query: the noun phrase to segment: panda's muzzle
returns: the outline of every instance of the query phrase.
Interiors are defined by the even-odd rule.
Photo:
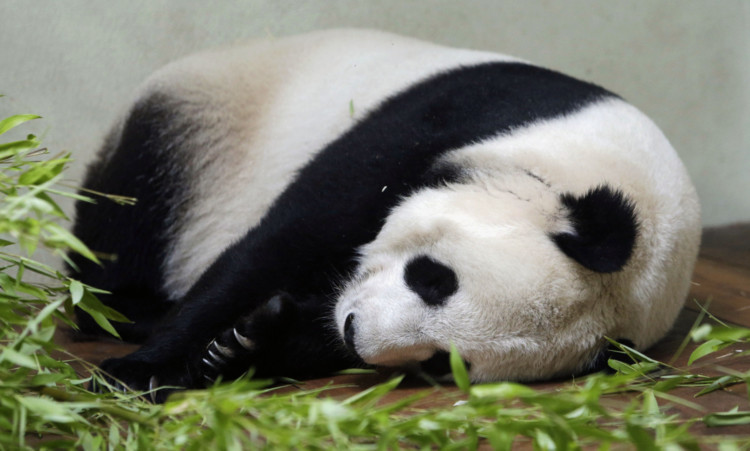
[[[349,313],[345,319],[344,330],[344,342],[348,350],[353,354],[357,355],[354,342],[355,330],[354,320],[355,316],[354,313]]]

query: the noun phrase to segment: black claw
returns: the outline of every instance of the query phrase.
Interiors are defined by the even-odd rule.
[[[209,367],[211,369],[218,372],[219,370],[220,369],[216,367],[215,364],[206,358],[203,358],[202,361],[204,365]]]
[[[239,333],[236,328],[233,328],[233,334],[238,344],[248,351],[253,351],[255,347],[255,343],[253,341]]]
[[[231,359],[235,356],[235,352],[229,347],[221,345],[214,341],[212,344],[213,344],[213,348],[218,354],[227,359]]]
[[[209,349],[208,352],[209,357],[214,361],[217,365],[222,366],[226,365],[227,362],[221,357],[216,353],[213,350]]]

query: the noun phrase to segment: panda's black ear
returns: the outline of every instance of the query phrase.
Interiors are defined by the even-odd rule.
[[[561,201],[568,213],[568,217],[575,231],[552,235],[552,239],[564,253],[588,269],[602,273],[608,273],[619,271],[628,262],[633,250],[638,231],[638,225],[633,205],[621,192],[604,185],[591,190],[580,196],[565,193],[561,197]]]

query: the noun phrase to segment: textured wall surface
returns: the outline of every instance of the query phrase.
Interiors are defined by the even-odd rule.
[[[32,111],[47,118],[39,125],[25,127],[43,133],[45,144],[53,150],[71,149],[78,161],[70,175],[75,179],[81,176],[84,165],[99,144],[111,123],[123,110],[136,86],[152,71],[171,60],[194,51],[267,35],[278,36],[331,27],[360,27],[379,28],[455,46],[492,50],[515,55],[602,85],[618,93],[650,115],[662,128],[686,163],[702,199],[704,224],[711,225],[750,220],[750,2],[743,0],[704,1],[692,0],[605,2],[591,0],[475,1],[330,0],[324,1],[260,0],[243,1],[141,0],[100,2],[87,0],[1,0],[0,5],[0,94],[0,115]]]

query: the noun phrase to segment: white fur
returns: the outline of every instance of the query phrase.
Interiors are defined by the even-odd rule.
[[[686,295],[700,236],[699,208],[694,188],[672,147],[654,124],[639,111],[622,101],[613,99],[591,105],[574,114],[531,125],[450,153],[446,157],[472,174],[476,182],[427,190],[406,199],[393,210],[377,239],[362,248],[359,274],[343,288],[334,314],[340,331],[349,312],[357,315],[356,351],[369,363],[394,366],[424,359],[453,343],[470,363],[472,379],[529,379],[577,370],[604,336],[629,338],[642,348],[652,345],[671,325]],[[219,253],[255,225],[299,169],[323,147],[387,97],[436,72],[464,64],[516,60],[509,56],[443,47],[381,32],[340,30],[266,41],[186,58],[159,71],[143,88],[143,97],[157,91],[184,99],[180,112],[210,123],[194,139],[186,157],[195,205],[171,232],[177,239],[165,262],[166,290],[175,299],[181,297]],[[636,206],[640,232],[633,255],[622,272],[596,275],[564,255],[549,238],[551,233],[572,230],[558,199],[562,192],[581,194],[603,182],[623,192]],[[430,308],[405,286],[403,274],[405,262],[419,253],[428,253],[456,270],[460,287],[443,308]],[[529,171],[549,182],[549,186],[528,175]]]
[[[470,363],[473,380],[530,379],[573,372],[586,362],[602,336],[631,339],[639,348],[647,348],[668,331],[685,299],[700,238],[699,208],[694,188],[673,149],[652,122],[631,106],[615,99],[592,105],[570,116],[538,123],[454,152],[448,157],[479,177],[480,183],[429,190],[409,198],[393,211],[377,239],[362,250],[361,267],[363,275],[344,289],[335,314],[340,328],[349,312],[357,316],[357,350],[365,360],[373,364],[398,365],[422,359],[453,342]],[[613,274],[596,274],[582,267],[561,253],[548,236],[552,233],[571,230],[557,197],[563,192],[581,194],[603,182],[621,190],[635,203],[640,227],[635,252],[623,270]],[[460,289],[441,309],[430,308],[410,293],[403,280],[403,267],[409,257],[426,252],[457,271]],[[547,180],[548,186],[523,172],[527,170]]]

